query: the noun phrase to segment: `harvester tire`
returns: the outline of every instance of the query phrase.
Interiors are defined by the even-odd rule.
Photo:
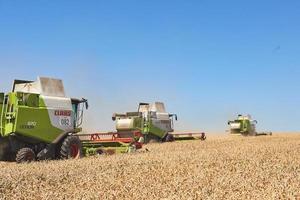
[[[165,139],[165,142],[171,142],[175,141],[174,136],[172,134],[168,134]]]
[[[155,139],[151,139],[146,143],[153,144],[160,142],[159,141]]]
[[[78,159],[82,157],[82,145],[80,139],[76,136],[69,136],[65,138],[62,144],[60,151],[60,158],[63,159]]]
[[[35,161],[36,157],[35,152],[30,148],[23,148],[19,150],[16,155],[16,162],[18,163],[22,163]]]

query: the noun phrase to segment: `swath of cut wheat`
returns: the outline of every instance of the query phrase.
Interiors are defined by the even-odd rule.
[[[14,163],[0,163],[0,199],[298,199],[300,194],[300,135],[293,134],[258,137],[232,137],[228,136],[218,137],[208,137],[208,140],[203,142],[199,141],[179,142],[164,144],[152,144],[145,146],[149,151],[144,150],[131,154],[92,157],[79,160],[39,162],[19,165]]]

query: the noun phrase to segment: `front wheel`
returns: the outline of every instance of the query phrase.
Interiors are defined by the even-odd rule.
[[[63,159],[78,159],[82,157],[82,145],[80,139],[76,136],[69,136],[65,138],[62,144],[60,151],[60,158]]]
[[[173,135],[172,134],[168,134],[165,139],[165,142],[171,142],[175,141],[175,139]]]
[[[22,163],[35,161],[36,157],[35,152],[30,148],[23,148],[19,150],[16,155],[16,162],[18,163]]]

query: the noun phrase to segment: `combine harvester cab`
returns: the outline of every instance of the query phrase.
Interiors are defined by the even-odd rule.
[[[63,84],[61,80],[48,78],[38,78],[37,81],[14,80],[12,91],[5,95],[2,93],[0,96],[0,109],[1,113],[0,128],[0,160],[15,160],[18,162],[26,162],[36,160],[40,160],[60,158],[64,159],[75,158],[80,158],[82,155],[82,146],[80,140],[75,134],[81,131],[81,127],[83,114],[83,108],[85,104],[87,108],[87,100],[83,99],[66,98]]]
[[[272,135],[272,132],[262,132],[260,133],[256,131],[256,128],[257,120],[253,120],[251,116],[249,115],[245,116],[241,115],[238,115],[238,118],[233,121],[228,121],[228,124],[230,128],[230,134],[233,135],[253,136]]]
[[[165,105],[161,102],[156,102],[152,104],[146,103],[140,103],[137,112],[128,112],[124,114],[113,114],[112,120],[116,122],[116,126],[117,134],[121,137],[130,137],[134,138],[142,143],[148,143],[153,141],[158,142],[171,142],[176,140],[193,139],[200,139],[205,140],[206,138],[204,133],[173,133],[174,129],[174,119],[177,120],[177,115],[166,112]]]

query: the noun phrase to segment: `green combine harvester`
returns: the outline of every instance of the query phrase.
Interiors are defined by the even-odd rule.
[[[228,121],[228,125],[230,126],[230,134],[233,135],[253,136],[272,135],[272,132],[266,132],[258,133],[256,130],[256,128],[257,120],[253,120],[251,116],[249,115],[245,116],[241,115],[238,115],[238,117],[236,120],[232,121]]]
[[[142,143],[148,143],[153,141],[158,142],[171,142],[177,140],[187,140],[196,139],[205,140],[206,138],[205,133],[173,133],[174,129],[174,118],[177,122],[177,115],[168,113],[165,108],[164,103],[160,102],[156,102],[152,104],[146,103],[141,103],[139,104],[137,112],[128,112],[124,114],[119,114],[115,113],[112,118],[116,123],[116,129],[118,134],[121,137],[130,138],[131,136]]]
[[[77,134],[82,131],[83,114],[84,108],[88,109],[88,104],[86,99],[66,98],[63,84],[61,80],[41,77],[36,81],[15,80],[13,84],[12,91],[7,94],[0,93],[0,160],[23,162],[29,162],[35,160],[62,159],[79,158],[85,155],[99,154],[108,151],[115,151],[125,152],[130,151],[133,143],[126,144],[114,137],[104,140],[92,134],[84,135],[84,139],[80,139],[81,135]]]

